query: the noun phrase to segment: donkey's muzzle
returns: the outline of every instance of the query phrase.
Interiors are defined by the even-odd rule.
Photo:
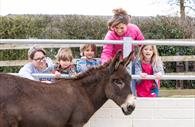
[[[121,106],[122,110],[125,115],[129,115],[134,111],[135,107],[135,97],[132,95],[128,95],[127,100],[126,98],[125,104],[124,102]]]
[[[135,107],[135,105],[129,105],[126,107],[122,107],[122,110],[125,115],[129,115],[134,111]]]

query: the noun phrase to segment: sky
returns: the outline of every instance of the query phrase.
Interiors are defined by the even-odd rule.
[[[0,0],[0,15],[2,16],[10,14],[55,14],[64,15],[68,14],[95,15],[113,15],[112,10],[112,9],[120,7],[124,8],[128,13],[129,14],[133,16],[146,16],[167,15],[177,15],[175,9],[179,9],[177,8],[173,9],[173,7],[170,7],[167,3],[168,0]],[[195,14],[191,14],[191,16],[195,17]]]

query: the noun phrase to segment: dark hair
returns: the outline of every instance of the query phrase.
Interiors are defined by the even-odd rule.
[[[42,48],[36,47],[35,46],[31,47],[28,51],[28,58],[31,60],[33,60],[34,56],[36,52],[41,52],[45,55],[46,55],[46,51]]]
[[[121,8],[115,8],[117,9],[113,9],[114,16],[108,21],[107,26],[108,24],[108,29],[111,30],[112,30],[112,28],[121,23],[126,24],[127,25],[130,21],[130,17],[132,17],[128,15],[126,11],[127,10],[125,10]]]

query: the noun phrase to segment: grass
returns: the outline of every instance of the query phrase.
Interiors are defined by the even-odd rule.
[[[159,95],[161,97],[195,97],[195,89],[170,89],[172,90],[166,89],[161,89]]]

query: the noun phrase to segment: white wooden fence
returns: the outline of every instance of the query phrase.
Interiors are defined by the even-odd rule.
[[[120,108],[112,101],[110,100],[105,103],[91,118],[87,124],[83,127],[195,127],[195,98],[137,98],[135,111],[129,116],[125,116],[122,112]]]

